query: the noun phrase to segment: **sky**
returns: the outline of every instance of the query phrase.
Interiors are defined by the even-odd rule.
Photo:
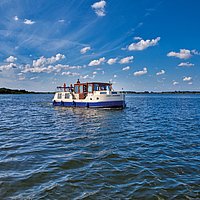
[[[142,0],[138,1],[134,0],[33,0],[0,0],[0,87],[16,89],[24,89],[34,91],[54,91],[57,86],[63,85],[64,82],[68,85],[76,82],[78,78],[83,82],[92,82],[97,81],[113,83],[113,88],[117,90],[146,91],[151,91],[200,90],[200,11],[200,0]]]

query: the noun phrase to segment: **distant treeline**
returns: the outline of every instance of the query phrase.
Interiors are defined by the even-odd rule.
[[[200,91],[168,91],[160,92],[156,92],[150,91],[152,92],[146,91],[142,92],[128,91],[121,91],[121,93],[128,94],[200,94]]]
[[[172,91],[158,92],[154,92],[150,91],[152,92],[146,91],[141,92],[129,91],[121,91],[121,93],[128,94],[200,94],[200,91]],[[38,92],[22,90],[15,89],[1,88],[0,89],[0,94],[53,94],[53,92]]]
[[[52,92],[36,92],[23,90],[13,89],[4,88],[0,88],[0,94],[49,94]]]

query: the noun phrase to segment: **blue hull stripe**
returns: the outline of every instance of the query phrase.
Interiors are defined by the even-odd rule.
[[[98,102],[55,102],[54,100],[53,105],[55,106],[59,106],[74,107],[125,107],[125,101],[114,101]]]

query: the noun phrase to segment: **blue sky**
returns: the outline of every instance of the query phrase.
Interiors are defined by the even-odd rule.
[[[200,19],[200,1],[196,0],[177,0],[173,1],[161,0],[142,0],[138,1],[130,0],[107,0],[103,1],[93,0],[16,0],[0,0],[0,87],[17,88],[38,91],[54,91],[57,85],[61,85],[65,82],[68,84],[73,83],[79,78],[82,82],[97,81],[112,81],[115,89],[119,89],[138,91],[200,90],[200,81],[199,77],[200,73]]]

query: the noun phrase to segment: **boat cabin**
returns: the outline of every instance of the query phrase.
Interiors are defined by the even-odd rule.
[[[108,83],[94,82],[87,83],[83,83],[77,82],[78,83],[74,84],[74,92],[75,94],[79,94],[79,99],[84,99],[87,95],[89,93],[93,93],[95,91],[111,91],[112,89],[112,84]]]

